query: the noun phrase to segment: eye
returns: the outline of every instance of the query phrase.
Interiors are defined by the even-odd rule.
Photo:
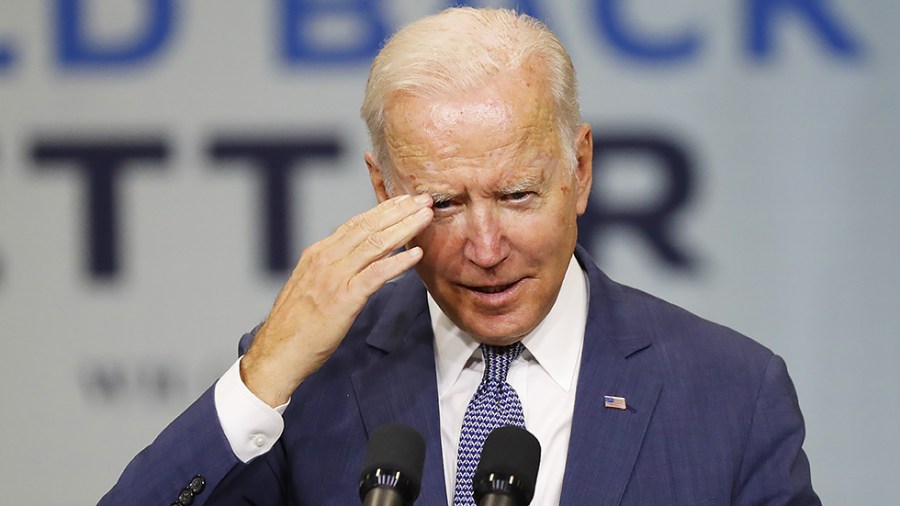
[[[432,208],[436,210],[447,209],[451,206],[451,201],[447,200],[443,200],[445,201],[435,201],[434,200]]]
[[[530,196],[532,192],[520,191],[516,192],[510,193],[506,195],[506,199],[512,201],[520,201],[524,200]]]

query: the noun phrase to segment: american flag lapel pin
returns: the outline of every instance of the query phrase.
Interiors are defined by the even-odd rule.
[[[608,396],[604,396],[604,408],[611,408],[615,409],[626,410],[627,408],[626,402],[624,397]]]

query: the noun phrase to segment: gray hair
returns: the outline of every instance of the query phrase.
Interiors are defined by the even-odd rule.
[[[543,68],[546,81],[555,106],[556,134],[569,169],[576,167],[575,137],[581,122],[574,68],[569,55],[560,41],[544,23],[532,17],[507,9],[480,9],[468,7],[454,7],[411,23],[391,36],[372,63],[360,113],[367,126],[371,144],[389,193],[393,193],[392,174],[387,153],[384,127],[386,102],[394,95],[402,93],[419,97],[432,98],[457,94],[483,86],[494,76],[506,70],[514,70],[532,58],[537,58],[539,68]]]

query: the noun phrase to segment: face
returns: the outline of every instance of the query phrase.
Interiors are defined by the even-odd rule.
[[[393,169],[395,194],[431,194],[434,199],[434,221],[409,245],[419,245],[425,253],[416,268],[432,296],[454,323],[482,343],[504,345],[517,341],[540,323],[554,304],[577,239],[576,218],[585,211],[591,183],[592,136],[588,125],[582,125],[577,138],[562,141],[575,143],[578,161],[574,173],[568,169],[571,163],[563,160],[554,125],[553,106],[544,85],[527,70],[497,79],[492,85],[457,99],[428,100],[409,96],[395,97],[385,110],[388,153]],[[378,200],[389,198],[373,155],[365,155]]]

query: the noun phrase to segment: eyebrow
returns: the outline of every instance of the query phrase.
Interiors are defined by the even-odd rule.
[[[539,176],[529,176],[509,186],[505,187],[500,190],[500,194],[508,195],[543,186],[543,177]]]
[[[446,193],[435,192],[430,194],[434,202],[448,202],[454,199],[454,195]]]

